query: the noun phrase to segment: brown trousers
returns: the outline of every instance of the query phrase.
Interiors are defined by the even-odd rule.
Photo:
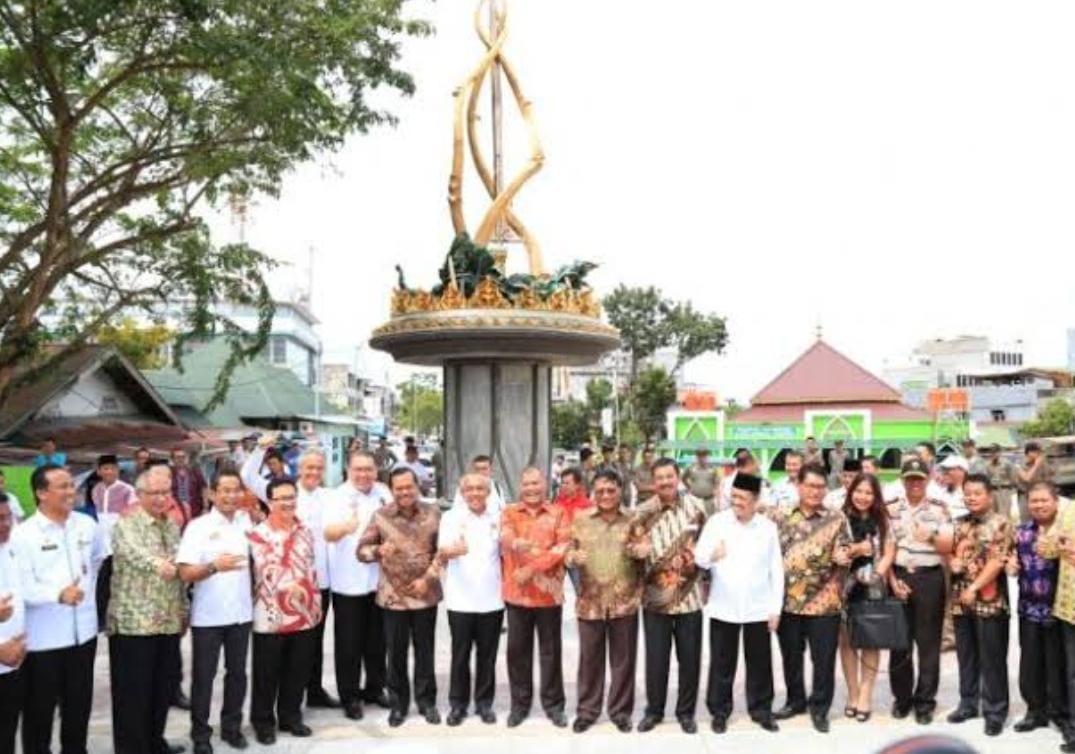
[[[608,714],[611,721],[630,720],[633,713],[638,632],[638,614],[634,613],[626,617],[604,620],[579,620],[578,718],[594,722],[600,715],[603,701],[606,671],[606,654],[611,675],[608,699]]]

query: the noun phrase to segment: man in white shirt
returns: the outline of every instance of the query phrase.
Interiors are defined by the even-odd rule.
[[[786,475],[784,479],[772,486],[770,494],[771,503],[782,510],[789,511],[798,505],[799,499],[797,481],[798,475],[803,465],[804,459],[803,455],[800,451],[790,450],[785,455],[784,463]]]
[[[839,487],[828,492],[823,499],[822,505],[824,509],[838,511],[844,508],[848,492],[853,481],[861,470],[861,463],[857,458],[847,457],[842,460],[839,478]]]
[[[459,485],[466,504],[450,509],[441,519],[439,533],[439,556],[445,564],[442,581],[452,643],[448,725],[457,726],[465,719],[471,696],[470,657],[473,649],[475,657],[475,681],[473,691],[475,710],[485,724],[495,724],[496,716],[492,709],[495,689],[495,665],[504,610],[502,595],[499,514],[489,510],[490,480],[484,474],[470,473],[462,478]]]
[[[23,668],[27,694],[22,721],[22,751],[32,754],[50,751],[55,713],[59,705],[61,722],[61,751],[74,753],[86,752],[88,725],[92,705],[94,664],[97,642],[96,578],[101,564],[111,549],[98,524],[88,515],[74,512],[76,489],[70,473],[61,467],[48,464],[36,468],[30,480],[38,511],[12,532],[11,542],[18,568],[20,586],[26,610],[27,655]]]
[[[362,701],[389,708],[390,704],[385,690],[386,652],[383,612],[375,601],[380,572],[377,563],[359,563],[356,554],[360,537],[368,525],[375,511],[393,500],[388,488],[376,481],[378,471],[374,455],[361,449],[351,452],[347,469],[348,479],[336,489],[324,508],[322,525],[327,548],[327,562],[334,617],[334,653],[337,694],[348,719],[362,719]],[[365,687],[361,685],[363,669],[365,673]]]
[[[763,729],[774,732],[779,729],[772,716],[773,684],[770,634],[777,631],[783,602],[784,569],[777,527],[770,519],[755,514],[762,480],[755,476],[739,472],[734,481],[732,510],[722,512],[708,519],[695,549],[696,565],[710,571],[711,587],[705,611],[710,620],[710,668],[706,704],[712,716],[712,731],[724,734],[733,707],[732,692],[739,650],[739,636],[742,632],[746,665],[746,695],[749,714]]]
[[[24,701],[24,681],[20,667],[26,655],[25,614],[13,551],[9,548],[9,539],[14,523],[13,511],[7,495],[0,493],[0,754],[14,754],[17,727]]]
[[[477,455],[471,461],[467,473],[474,473],[484,476],[489,482],[489,493],[486,505],[487,509],[494,515],[499,516],[505,506],[505,499],[499,485],[493,475],[493,462],[491,457],[487,455]],[[466,502],[461,486],[457,489],[453,502],[453,508],[466,507]],[[559,481],[559,476],[555,477]]]
[[[237,470],[224,469],[212,481],[209,494],[214,507],[206,514],[193,520],[184,532],[177,555],[180,579],[194,585],[190,618],[192,645],[191,733],[195,754],[212,754],[210,718],[213,686],[223,647],[225,668],[223,701],[220,727],[221,739],[234,748],[244,749],[248,743],[241,731],[243,706],[246,694],[246,663],[252,620],[252,598],[249,565],[250,549],[247,534],[253,525],[248,515],[238,509],[243,495],[243,487]]]
[[[333,709],[341,707],[339,701],[332,697],[323,686],[324,630],[330,604],[329,572],[327,561],[327,544],[324,537],[324,509],[334,492],[322,487],[326,461],[324,451],[319,447],[309,447],[301,453],[297,461],[298,477],[298,495],[296,515],[312,532],[314,541],[314,552],[318,586],[322,596],[322,619],[315,629],[315,655],[306,692],[306,703],[308,707]]]

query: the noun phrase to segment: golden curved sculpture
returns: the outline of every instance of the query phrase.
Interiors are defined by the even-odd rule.
[[[530,274],[537,276],[546,273],[540,247],[536,239],[512,210],[512,202],[523,187],[542,167],[545,159],[532,112],[532,104],[523,93],[515,69],[502,53],[509,31],[507,0],[479,0],[474,19],[475,29],[487,51],[455,93],[455,108],[452,169],[449,184],[449,205],[456,235],[468,232],[463,206],[462,193],[466,151],[468,147],[477,173],[492,202],[472,238],[477,245],[486,246],[502,224],[511,229],[527,249]],[[524,168],[501,191],[497,176],[490,169],[480,145],[477,132],[479,98],[491,71],[496,76],[502,72],[528,131],[530,157]]]

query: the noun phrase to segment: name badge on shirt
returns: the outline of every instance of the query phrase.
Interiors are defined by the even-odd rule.
[[[53,551],[58,550],[58,545],[54,543],[47,542],[41,545],[41,551],[47,552],[48,551]]]

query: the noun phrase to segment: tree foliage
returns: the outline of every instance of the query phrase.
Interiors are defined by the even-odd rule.
[[[661,438],[666,426],[666,411],[675,403],[677,395],[676,382],[661,366],[651,366],[642,370],[632,390],[631,400],[634,407],[634,421],[647,440]]]
[[[438,431],[443,425],[443,391],[413,380],[398,386],[400,397],[396,419],[399,425],[408,432],[422,436],[428,436]]]
[[[263,349],[274,309],[264,277],[272,262],[263,254],[243,244],[215,245],[200,214],[207,207],[262,192],[276,193],[286,172],[321,151],[338,148],[347,136],[393,119],[368,101],[369,90],[382,85],[410,94],[412,78],[396,68],[402,38],[429,31],[425,24],[402,17],[402,0],[40,0],[30,3],[0,3],[0,398],[11,388],[16,366],[34,357],[49,338],[68,344],[38,366],[41,371],[87,340],[119,312],[164,301],[188,300],[180,338],[226,335],[233,352],[218,380],[215,402],[222,397],[234,366]],[[213,310],[218,300],[256,308],[261,325],[252,336]]]
[[[114,347],[136,366],[140,370],[162,369],[167,365],[163,352],[165,347],[176,338],[176,334],[164,324],[156,324],[141,326],[132,317],[123,317],[117,325],[108,324],[103,326],[97,335],[96,340],[100,344]]]
[[[1024,424],[1021,429],[1021,433],[1027,437],[1037,437],[1060,436],[1068,435],[1075,431],[1075,409],[1065,400],[1061,398],[1053,398],[1039,412],[1035,419]]]
[[[640,364],[662,347],[671,346],[675,348],[676,360],[673,372],[677,371],[688,361],[711,351],[721,352],[728,341],[725,319],[714,314],[704,314],[695,310],[691,302],[677,302],[664,298],[660,291],[652,286],[647,288],[631,288],[621,285],[605,298],[603,303],[611,324],[619,330],[624,347],[630,354],[630,383],[635,384]]]
[[[579,447],[589,439],[590,427],[590,413],[586,404],[576,400],[569,400],[565,402],[554,404],[551,411],[551,431],[553,446],[570,449]]]
[[[602,378],[588,380],[586,387],[587,398],[586,403],[592,423],[599,423],[601,413],[604,409],[613,406],[613,385],[609,380]]]

